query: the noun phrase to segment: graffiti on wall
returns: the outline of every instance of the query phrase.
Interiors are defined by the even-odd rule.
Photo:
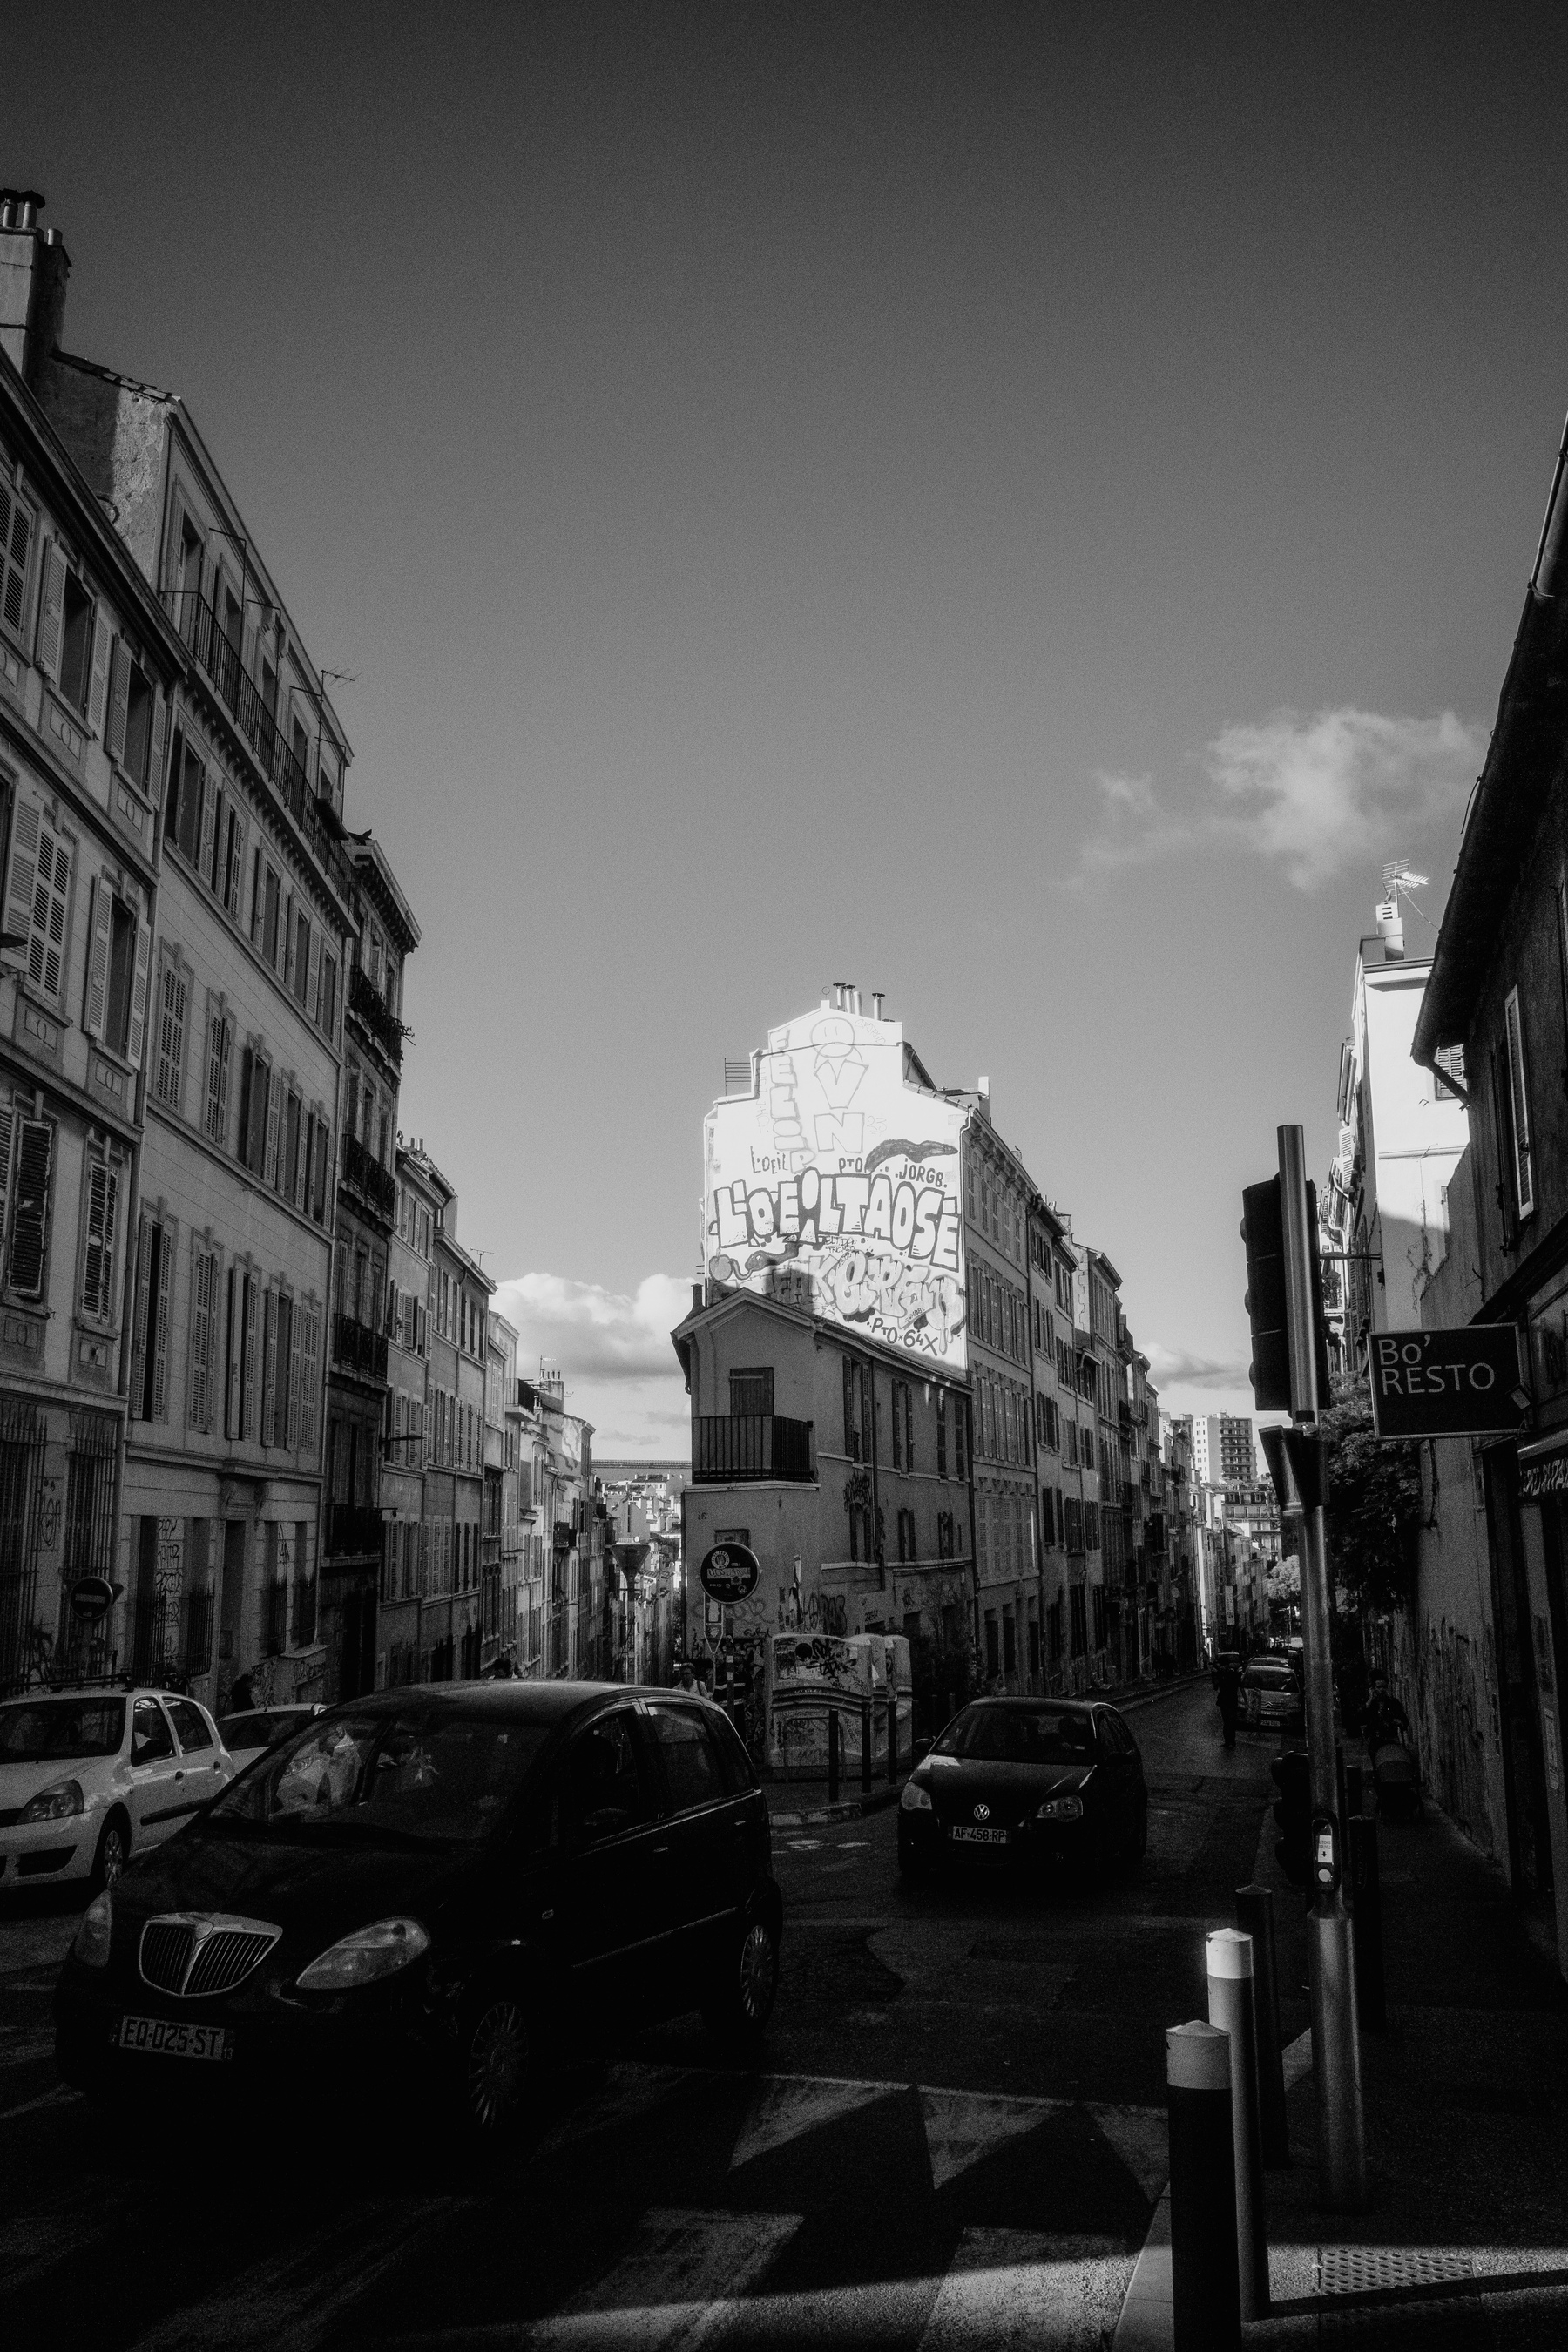
[[[707,1120],[704,1260],[712,1280],[751,1288],[953,1370],[964,1365],[965,1293],[960,1187],[960,1142],[965,1112],[906,1078],[901,1024],[823,1010],[773,1031],[758,1063],[757,1093],[716,1103]]]

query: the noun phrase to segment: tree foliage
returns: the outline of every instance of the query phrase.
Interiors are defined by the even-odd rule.
[[[1352,1606],[1388,1610],[1405,1603],[1412,1587],[1421,1513],[1419,1440],[1379,1440],[1373,1433],[1369,1392],[1358,1379],[1335,1381],[1332,1403],[1320,1424],[1329,1445],[1327,1532],[1331,1575],[1334,1584],[1344,1588]]]

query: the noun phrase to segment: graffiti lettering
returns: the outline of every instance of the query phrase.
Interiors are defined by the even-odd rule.
[[[958,1202],[937,1181],[927,1183],[847,1172],[826,1176],[808,1166],[798,1176],[784,1175],[776,1184],[748,1187],[742,1179],[717,1187],[714,1194],[720,1249],[727,1254],[777,1238],[795,1239],[802,1247],[817,1248],[824,1240],[842,1235],[882,1240],[907,1258],[952,1275],[958,1272],[960,1223]]]

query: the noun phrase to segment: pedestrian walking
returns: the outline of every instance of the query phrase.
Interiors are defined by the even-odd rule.
[[[1215,1672],[1216,1703],[1221,1716],[1224,1743],[1226,1750],[1235,1750],[1237,1725],[1239,1704],[1239,1675],[1235,1665],[1226,1658]]]

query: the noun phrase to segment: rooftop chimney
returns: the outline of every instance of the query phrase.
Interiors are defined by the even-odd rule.
[[[59,347],[70,258],[58,232],[40,229],[37,218],[45,200],[34,190],[0,189],[0,347],[31,386],[36,383],[41,362]]]
[[[872,992],[871,998],[873,1009],[873,1017],[879,1022],[883,1019],[883,1006],[885,992],[878,991]]]
[[[977,1091],[984,1097],[988,1099],[990,1089],[990,1080],[988,1075],[982,1075],[978,1077],[977,1086]]]
[[[1396,894],[1379,905],[1377,910],[1378,931],[1383,943],[1384,953],[1385,961],[1403,961],[1405,953],[1403,919]]]

